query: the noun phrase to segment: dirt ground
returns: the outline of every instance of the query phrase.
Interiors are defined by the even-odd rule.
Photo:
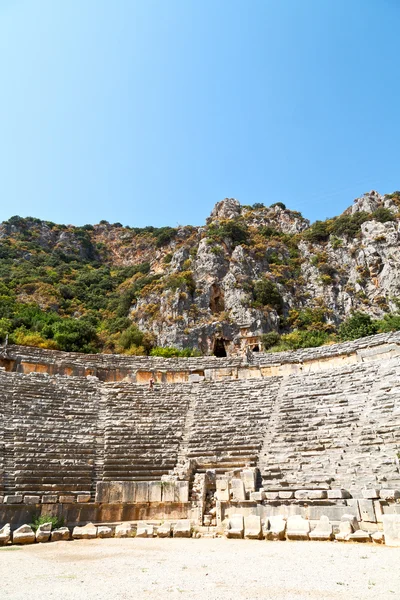
[[[323,600],[387,600],[400,598],[400,549],[381,546],[316,542],[272,542],[218,539],[108,539],[54,543],[20,547],[12,546],[0,549],[0,600],[127,600],[188,598],[192,600],[205,599],[241,600],[245,599],[298,600],[318,599]]]

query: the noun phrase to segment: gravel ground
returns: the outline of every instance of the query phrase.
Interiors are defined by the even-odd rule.
[[[40,544],[22,547],[13,546],[0,549],[0,600],[130,600],[187,598],[191,600],[241,600],[245,599],[298,600],[318,599],[323,600],[387,600],[400,598],[400,549],[381,546],[316,542],[273,542],[215,539],[108,539]]]

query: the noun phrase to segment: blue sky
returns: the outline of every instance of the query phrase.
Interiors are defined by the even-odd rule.
[[[81,225],[105,219],[133,226],[203,224],[215,203],[225,197],[237,197],[243,204],[282,202],[313,220],[338,214],[364,192],[374,188],[385,194],[400,188],[400,67],[398,38],[400,0],[111,0],[0,0],[0,221],[16,214]]]

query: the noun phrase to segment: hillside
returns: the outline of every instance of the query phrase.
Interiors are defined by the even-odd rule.
[[[265,208],[261,203],[242,207],[237,200],[227,199],[217,203],[205,225],[200,227],[134,228],[105,222],[79,227],[60,225],[38,219],[14,217],[0,225],[0,338],[15,343],[73,351],[171,354],[169,347],[184,349],[186,353],[233,354],[249,349],[288,349],[323,344],[335,339],[347,339],[400,328],[400,318],[397,314],[400,297],[400,191],[384,196],[372,191],[359,198],[340,216],[312,225],[300,214],[279,203]]]

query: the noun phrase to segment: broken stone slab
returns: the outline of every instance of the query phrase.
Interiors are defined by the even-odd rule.
[[[225,531],[226,537],[232,539],[242,539],[244,532],[244,519],[243,515],[239,514],[234,514],[229,518],[227,527]]]
[[[79,527],[79,526],[74,527],[73,530],[72,535],[73,539],[93,539],[97,537],[97,528],[93,523],[89,523],[84,526]]]
[[[244,468],[246,469],[243,469],[240,476],[244,484],[245,489],[246,493],[254,492],[256,489],[256,469],[248,468]]]
[[[40,502],[40,496],[36,495],[26,495],[28,496],[24,496],[24,501],[23,499],[24,504],[31,505],[39,504]]]
[[[42,495],[41,503],[44,504],[50,504],[57,503],[58,501],[58,496],[56,495],[44,495],[43,497]]]
[[[71,503],[75,503],[76,499],[76,497],[72,495],[60,495],[59,498],[59,503],[67,503],[65,504]]]
[[[370,534],[364,531],[359,529],[348,536],[348,541],[360,542],[362,543],[371,541],[370,540]]]
[[[358,520],[354,515],[350,514],[343,514],[341,518],[341,522],[349,522],[352,528],[352,531],[356,531],[360,529],[359,526]]]
[[[358,521],[354,515],[348,514],[342,515],[342,519],[339,525],[339,531],[335,534],[335,539],[339,541],[348,541],[352,533],[359,530],[359,526]]]
[[[162,538],[171,537],[171,528],[172,530],[171,522],[167,521],[166,521],[159,526],[157,532],[158,537]]]
[[[400,547],[400,514],[384,514],[382,517],[383,525],[383,529],[385,541],[385,545],[393,547]]]
[[[231,486],[232,500],[235,502],[241,502],[246,500],[246,494],[244,484],[242,480],[237,478],[233,478],[231,481]]]
[[[11,538],[11,529],[10,524],[5,524],[0,530],[0,546],[3,546],[9,543]]]
[[[264,536],[266,540],[275,541],[280,540],[284,540],[285,538],[286,521],[283,517],[279,516],[269,516],[267,524],[266,522],[266,527],[264,531]]]
[[[384,542],[384,533],[381,531],[377,531],[372,534],[371,533],[371,538],[374,543],[379,544],[383,544]]]
[[[97,537],[102,539],[107,538],[111,538],[113,533],[113,531],[111,527],[105,526],[98,526],[97,529]]]
[[[132,537],[134,536],[134,532],[130,523],[123,523],[121,524],[116,526],[115,531],[115,537],[118,538],[123,538]]]
[[[23,496],[18,494],[19,495],[6,495],[4,498],[4,503],[7,504],[19,504],[23,502]]]
[[[36,541],[41,543],[50,541],[49,540],[51,535],[52,523],[50,523],[52,522],[46,523],[39,526],[36,532]]]
[[[90,502],[91,497],[90,494],[78,494],[77,497],[77,502],[80,503],[85,503]]]
[[[330,541],[333,537],[333,528],[328,517],[324,515],[320,517],[320,519],[315,528],[311,531],[309,535],[310,539],[320,541]]]
[[[51,532],[51,541],[68,541],[70,538],[70,530],[66,527],[62,527],[56,529]]]
[[[295,515],[288,517],[286,527],[286,535],[288,539],[293,540],[309,540],[310,522],[299,515]]]
[[[363,489],[362,491],[362,495],[364,499],[377,499],[380,497],[380,493],[378,489],[372,488],[368,489]]]
[[[137,538],[145,538],[150,537],[151,539],[154,535],[154,529],[153,525],[150,525],[146,524],[144,525],[138,525],[136,535]]]
[[[229,479],[224,477],[216,480],[216,490],[217,500],[225,502],[228,502],[230,499],[230,488]]]
[[[380,498],[385,501],[394,501],[400,498],[400,490],[396,489],[386,489],[386,488],[380,490]]]
[[[22,544],[20,545],[30,544],[34,543],[36,539],[35,533],[29,525],[23,525],[17,529],[13,533],[12,540],[14,544]]]
[[[157,481],[153,482],[149,482],[148,486],[149,500],[150,503],[160,503],[162,499],[162,485],[164,484],[160,481]]]
[[[191,536],[191,525],[189,520],[178,520],[173,529],[173,537],[181,538],[190,538]]]
[[[257,515],[249,515],[244,518],[244,537],[247,539],[262,539],[262,534],[261,517]]]
[[[262,490],[254,492],[252,492],[250,494],[250,500],[257,502],[263,502],[261,501],[265,500],[265,492]]]

